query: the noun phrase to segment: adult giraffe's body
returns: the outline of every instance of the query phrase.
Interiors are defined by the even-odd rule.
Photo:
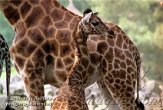
[[[6,0],[0,2],[0,7],[3,12],[16,31],[16,36],[14,40],[10,51],[12,57],[14,61],[14,64],[21,76],[24,82],[28,97],[33,98],[34,100],[31,101],[31,104],[35,104],[37,102],[42,103],[43,105],[37,106],[33,106],[31,110],[43,110],[44,108],[44,100],[37,100],[36,102],[35,97],[40,97],[44,96],[44,84],[51,84],[59,88],[64,81],[65,81],[67,74],[70,70],[73,64],[74,60],[74,46],[72,42],[73,40],[73,32],[75,28],[81,17],[74,14],[69,11],[62,6],[55,0],[20,0],[12,1]],[[112,74],[116,72],[121,73],[121,70],[115,72],[115,69],[120,68],[126,69],[122,73],[123,74],[132,81],[136,82],[136,76],[131,77],[127,77],[126,72],[132,72],[132,68],[126,68],[132,62],[134,66],[134,69],[140,69],[140,64],[136,65],[135,62],[134,52],[138,53],[137,56],[139,56],[139,53],[136,47],[120,28],[113,24],[108,24],[108,27],[113,30],[116,34],[116,39],[111,41],[108,48],[110,49],[111,53],[107,54],[107,60],[103,61],[103,66],[105,66],[110,72]],[[89,49],[89,51],[94,53],[89,60],[87,57],[83,61],[83,66],[89,69],[85,75],[85,83],[84,87],[86,87],[97,81],[103,86],[102,91],[107,98],[114,98],[118,97],[118,91],[116,96],[112,96],[116,89],[112,86],[110,90],[108,84],[111,82],[117,85],[121,82],[118,79],[116,82],[116,76],[113,77],[113,79],[108,79],[109,72],[102,76],[97,67],[87,67],[90,62],[97,63],[99,60],[98,55],[104,52],[103,48],[107,49],[105,44],[100,43],[100,39],[97,40],[95,36],[93,39],[90,39],[87,45]],[[110,106],[111,110],[114,110],[114,105]],[[127,80],[123,80],[123,85],[125,85]],[[131,57],[131,62],[128,58]],[[127,94],[128,93],[127,89],[125,90]],[[122,64],[117,64],[119,62]],[[126,52],[123,50],[126,49]],[[141,59],[137,59],[138,61]]]

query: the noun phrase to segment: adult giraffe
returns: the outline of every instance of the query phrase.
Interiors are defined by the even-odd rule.
[[[73,32],[75,28],[81,17],[74,14],[69,11],[62,6],[55,0],[49,0],[48,2],[45,0],[15,0],[17,1],[10,0],[0,1],[0,7],[6,17],[15,29],[16,35],[11,48],[10,52],[14,62],[14,64],[21,76],[24,82],[27,93],[29,98],[31,98],[30,102],[32,110],[44,110],[45,105],[44,94],[44,84],[51,84],[59,88],[65,80],[67,76],[67,74],[70,70],[73,64],[74,60],[74,46],[72,42],[73,40]],[[132,72],[132,68],[125,68],[129,65],[131,65],[131,60],[135,61],[135,59],[128,59],[131,55],[135,51],[137,52],[137,49],[132,42],[125,34],[120,28],[113,24],[108,24],[108,28],[112,29],[116,34],[116,38],[110,42],[111,55],[106,53],[107,57],[107,61],[103,61],[103,66],[107,68],[112,73],[120,73],[125,74],[121,76],[126,76],[126,72]],[[86,87],[97,81],[99,82],[99,85],[102,85],[102,90],[106,98],[112,99],[112,98],[113,92],[118,93],[114,86],[110,89],[109,88],[108,83],[111,82],[117,85],[121,83],[126,87],[126,82],[129,86],[131,84],[126,80],[120,81],[118,75],[111,79],[110,80],[106,73],[103,77],[97,67],[91,66],[87,67],[90,62],[98,63],[99,59],[98,55],[106,48],[105,44],[100,43],[100,38],[97,43],[92,39],[87,44],[90,51],[94,51],[90,59],[87,58],[83,59],[83,66],[89,71],[85,75],[85,82],[84,87]],[[118,109],[117,104],[109,106],[111,110]],[[123,90],[127,93],[134,92],[129,88]],[[125,69],[125,71],[115,71],[116,68]],[[126,79],[134,78],[134,82],[136,77],[129,76]],[[139,73],[140,61],[137,66]],[[134,51],[133,51],[131,47],[135,47]],[[127,51],[123,51],[125,47]],[[119,79],[115,80],[116,77]],[[109,91],[113,89],[114,91]],[[120,64],[116,64],[119,62]]]

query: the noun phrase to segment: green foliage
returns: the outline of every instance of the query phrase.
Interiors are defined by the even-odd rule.
[[[18,74],[14,66],[12,66],[11,71],[11,77],[17,74]],[[4,79],[6,78],[6,73],[4,68],[2,74],[1,78]]]
[[[68,0],[59,0],[57,1],[66,7],[68,4]]]
[[[163,24],[159,23],[161,24],[157,26],[154,37],[155,44],[159,47],[157,48],[163,49],[163,36],[160,35],[163,35]]]
[[[0,10],[0,32],[4,37],[8,44],[11,45],[14,37],[15,35],[15,33],[11,26],[7,20],[4,16]]]

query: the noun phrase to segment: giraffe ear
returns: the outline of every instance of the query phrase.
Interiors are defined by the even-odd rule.
[[[84,16],[89,13],[93,11],[89,8],[88,8],[84,10],[83,15]]]
[[[85,24],[85,23],[89,23],[91,17],[93,13],[94,12],[91,12],[87,14],[82,18],[82,23]]]

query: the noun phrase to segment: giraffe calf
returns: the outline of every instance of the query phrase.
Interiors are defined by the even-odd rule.
[[[63,84],[59,90],[58,96],[54,99],[52,103],[51,110],[88,110],[88,108],[85,97],[84,88],[84,77],[86,73],[86,68],[83,68],[83,64],[81,63],[81,59],[84,57],[89,57],[86,44],[89,34],[104,34],[106,35],[114,32],[108,29],[106,25],[101,21],[99,17],[97,17],[96,13],[91,12],[89,13],[86,12],[85,11],[84,16],[78,24],[78,25],[74,33],[75,39],[74,43],[75,47],[75,61],[64,84]],[[83,48],[85,48],[86,52],[83,52]]]

